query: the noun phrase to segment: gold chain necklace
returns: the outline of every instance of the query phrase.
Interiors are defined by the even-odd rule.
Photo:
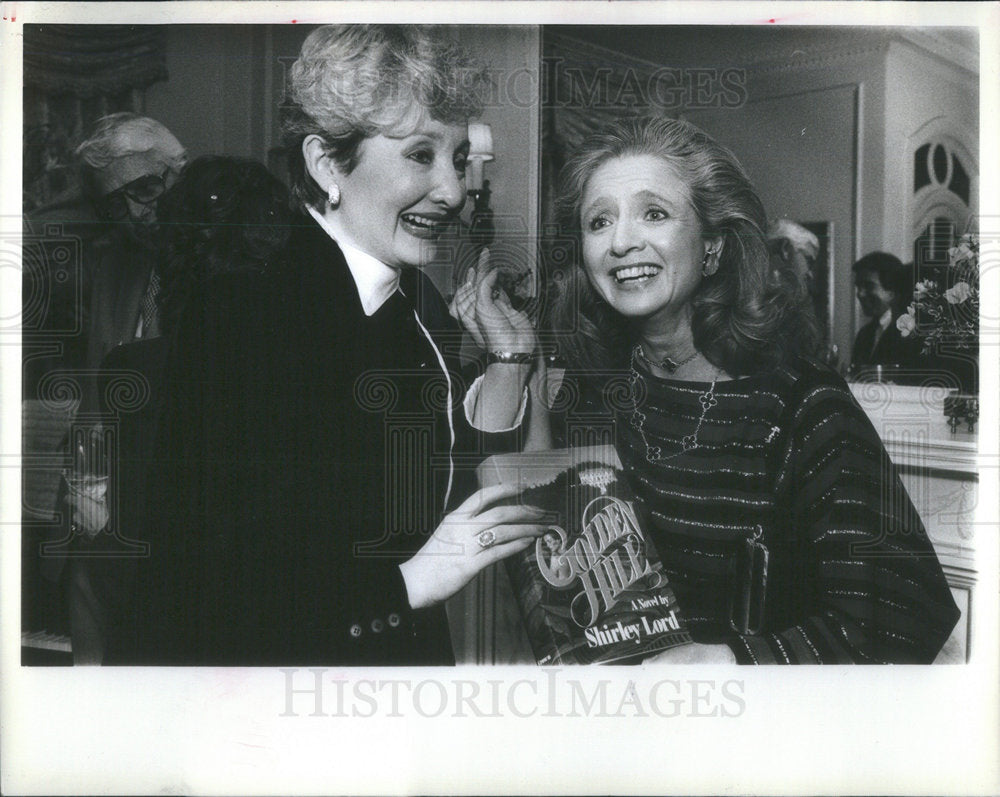
[[[636,358],[642,358],[641,348],[638,344],[633,350],[630,360],[630,374],[628,378],[633,409],[630,421],[633,428],[637,430],[646,448],[646,460],[652,464],[672,459],[699,447],[698,436],[708,411],[718,403],[714,393],[718,377],[718,372],[707,390],[700,394],[699,400],[702,410],[693,433],[682,438],[680,451],[664,456],[661,447],[650,445],[644,430],[646,416],[638,407],[638,394],[637,387],[641,377],[636,367]]]
[[[665,357],[661,362],[655,363],[646,356],[641,344],[637,344],[634,351],[634,355],[638,357],[648,368],[657,365],[668,373],[672,374],[682,366],[692,361],[697,357],[699,353],[697,349],[691,354],[680,361],[676,361],[669,357]]]

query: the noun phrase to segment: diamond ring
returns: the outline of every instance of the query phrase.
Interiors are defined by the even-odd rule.
[[[487,529],[476,535],[476,540],[480,547],[484,549],[488,548],[494,544],[496,540],[496,533],[491,529]]]

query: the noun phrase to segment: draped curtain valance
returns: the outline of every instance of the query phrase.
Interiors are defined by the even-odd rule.
[[[130,89],[143,89],[155,82],[167,78],[165,31],[157,26],[40,25],[26,25],[24,29],[24,85],[49,94],[70,93],[82,99],[103,95],[115,95]]]
[[[164,26],[46,24],[24,26],[23,73],[23,206],[26,213],[50,205],[72,200],[78,192],[78,178],[75,172],[72,153],[97,118],[118,111],[144,112],[144,93],[150,85],[168,78],[166,63],[167,33]]]

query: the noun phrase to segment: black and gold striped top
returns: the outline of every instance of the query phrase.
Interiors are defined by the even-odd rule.
[[[931,663],[960,617],[927,534],[873,426],[839,374],[812,360],[799,359],[776,370],[716,384],[717,405],[707,411],[695,449],[671,457],[695,429],[703,409],[698,401],[709,385],[657,378],[642,370],[638,389],[631,389],[626,374],[568,374],[556,402],[560,420],[557,435],[566,446],[613,442],[649,517],[651,537],[673,585],[696,642],[726,642],[741,663]],[[766,582],[760,567],[751,575],[741,555],[759,531],[768,556]],[[648,462],[646,444],[633,423],[633,397],[645,417],[643,431],[649,444],[662,448],[661,461]],[[740,620],[740,607],[757,602],[762,620],[751,634]]]

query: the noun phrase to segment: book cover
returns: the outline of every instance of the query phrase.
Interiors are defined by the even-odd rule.
[[[493,456],[479,467],[481,485],[516,482],[524,488],[516,501],[546,509],[548,529],[530,548],[504,561],[538,665],[636,662],[660,651],[691,641],[661,563],[644,530],[643,510],[625,481],[616,452],[611,445]]]

